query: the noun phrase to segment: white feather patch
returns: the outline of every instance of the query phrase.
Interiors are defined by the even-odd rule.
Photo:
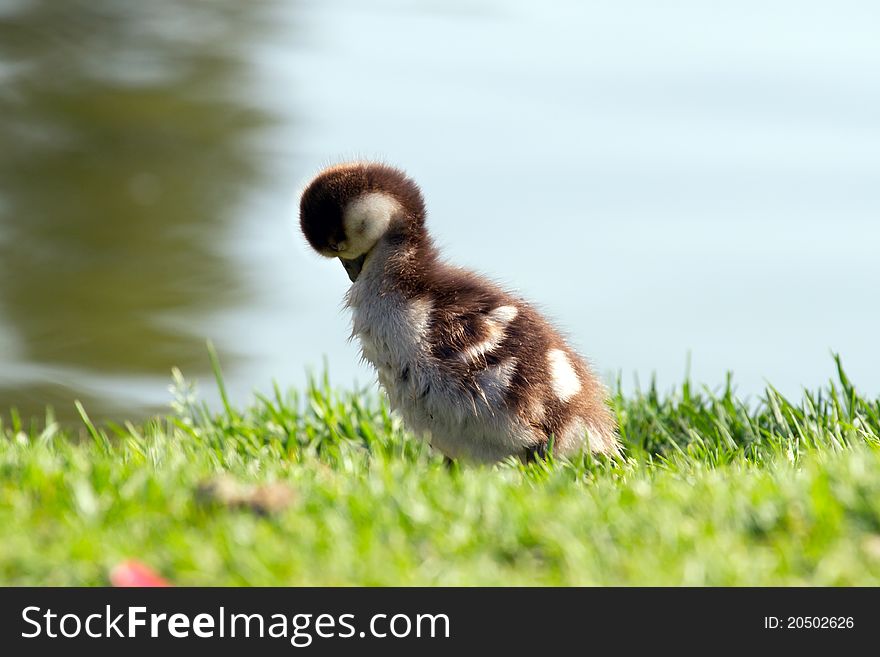
[[[381,192],[371,192],[358,197],[347,206],[343,214],[343,223],[345,234],[345,250],[340,254],[350,259],[357,258],[370,250],[387,230],[393,216],[402,211],[399,202],[389,194]]]
[[[507,325],[517,316],[518,312],[517,307],[509,305],[504,305],[494,309],[489,313],[489,317],[494,321],[501,324]]]
[[[497,348],[504,340],[506,327],[516,316],[518,312],[514,306],[506,305],[494,309],[487,314],[487,318],[484,323],[484,327],[488,335],[484,340],[467,348],[459,354],[464,361],[476,360]]]
[[[550,367],[554,392],[561,401],[566,402],[579,392],[581,388],[581,383],[565,352],[559,349],[553,349],[548,352],[548,360]]]

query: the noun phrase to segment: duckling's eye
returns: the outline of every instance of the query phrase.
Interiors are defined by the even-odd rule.
[[[336,252],[343,251],[347,246],[347,244],[344,233],[338,232],[337,233],[327,238],[327,245],[329,250]]]
[[[366,217],[364,217],[358,224],[355,230],[357,234],[362,234],[365,232],[366,226]]]

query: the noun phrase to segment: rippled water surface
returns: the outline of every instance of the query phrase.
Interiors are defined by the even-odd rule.
[[[340,302],[348,281],[340,265],[311,255],[296,231],[296,192],[320,166],[347,157],[378,157],[404,167],[422,184],[430,206],[429,224],[451,259],[479,269],[536,300],[604,374],[620,373],[626,385],[656,373],[662,389],[682,379],[689,353],[695,380],[715,385],[732,369],[741,391],[754,394],[767,378],[788,393],[820,385],[833,373],[830,351],[840,351],[852,377],[870,393],[880,392],[880,261],[880,8],[872,2],[739,2],[722,9],[699,2],[373,2],[170,2],[0,0],[0,406],[34,414],[50,403],[67,416],[79,398],[95,416],[132,417],[167,406],[171,367],[178,366],[211,397],[206,339],[216,342],[233,396],[243,404],[253,389],[302,384],[308,367],[319,371],[326,356],[332,380],[341,385],[373,380],[359,364]]]

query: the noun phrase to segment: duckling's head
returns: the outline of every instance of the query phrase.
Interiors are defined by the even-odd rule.
[[[385,164],[365,162],[353,162],[328,167],[309,183],[302,195],[300,203],[300,224],[307,241],[322,256],[340,259],[352,282],[356,280],[370,251],[384,238],[394,236],[401,238],[423,232],[425,210],[421,193],[417,185],[401,171]]]

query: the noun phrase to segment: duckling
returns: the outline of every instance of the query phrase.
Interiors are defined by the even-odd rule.
[[[409,430],[426,439],[449,460],[461,459],[489,463],[513,456],[527,462],[544,457],[552,441],[553,454],[571,455],[583,450],[610,455],[619,453],[616,425],[603,386],[585,363],[543,316],[527,302],[480,275],[443,262],[425,227],[426,209],[420,187],[402,171],[380,162],[349,162],[326,168],[308,184],[300,200],[300,227],[310,246],[322,256],[339,259],[352,283],[344,301],[352,313],[352,337],[359,341],[363,358],[376,369],[381,387]]]

